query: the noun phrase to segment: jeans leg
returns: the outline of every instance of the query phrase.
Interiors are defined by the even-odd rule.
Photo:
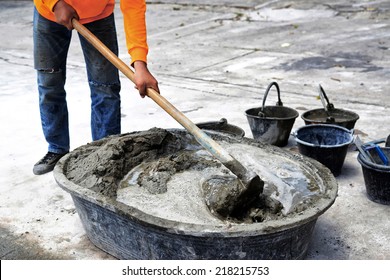
[[[88,42],[80,35],[80,40],[86,64],[89,83],[91,94],[91,127],[93,140],[97,140],[110,135],[121,133],[120,100],[120,89],[121,89],[118,70],[114,65],[105,58]],[[102,42],[118,56],[118,45],[114,18],[113,14],[111,16],[91,23],[86,24],[86,27],[102,41]]]
[[[34,9],[33,31],[34,53],[34,67],[37,71],[37,78],[39,97],[39,102],[41,121],[43,131],[45,138],[49,145],[48,151],[56,153],[64,153],[69,151],[68,109],[67,108],[65,87],[66,73],[66,60],[72,33],[63,26],[44,18]]]

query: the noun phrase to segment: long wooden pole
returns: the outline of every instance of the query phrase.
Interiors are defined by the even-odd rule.
[[[246,186],[252,179],[258,175],[253,172],[249,171],[239,162],[234,158],[224,149],[210,137],[200,129],[189,119],[181,112],[177,109],[167,100],[155,90],[148,88],[147,91],[147,95],[177,121],[188,131],[191,133],[200,144],[238,177]],[[134,73],[129,66],[125,63],[106,46],[93,34],[83,25],[73,18],[72,21],[73,27],[105,57],[114,65],[127,77],[134,83],[135,81],[135,77]]]

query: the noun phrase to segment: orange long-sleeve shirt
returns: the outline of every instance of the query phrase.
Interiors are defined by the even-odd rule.
[[[147,61],[148,45],[147,45],[145,17],[146,7],[145,0],[120,0],[120,7],[123,14],[127,48],[131,58],[131,63],[137,60]],[[114,11],[115,0],[63,0],[74,8],[83,24],[107,17]],[[40,15],[52,21],[55,21],[55,17],[52,9],[59,0],[34,0],[34,3]]]

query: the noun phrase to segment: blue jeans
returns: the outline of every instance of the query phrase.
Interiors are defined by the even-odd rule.
[[[67,56],[72,34],[67,28],[44,18],[34,9],[33,31],[34,47],[34,67],[37,71],[37,77],[39,97],[39,103],[42,127],[45,138],[49,145],[48,151],[56,153],[65,153],[69,151],[70,147],[68,120],[68,113],[65,88]],[[80,41],[86,65],[91,98],[91,123],[92,139],[97,140],[106,136],[120,133],[120,83],[118,70],[79,34]],[[116,29],[113,14],[109,17],[84,25],[93,33],[109,48],[118,55],[118,47]]]

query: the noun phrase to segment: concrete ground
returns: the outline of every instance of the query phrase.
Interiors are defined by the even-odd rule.
[[[261,106],[265,89],[271,81],[277,81],[281,89],[281,96],[285,106],[295,108],[301,114],[308,110],[322,107],[318,95],[318,84],[322,85],[331,101],[336,107],[351,110],[361,115],[354,130],[364,142],[386,137],[390,134],[390,94],[390,2],[386,0],[372,1],[320,0],[279,1],[221,0],[210,1],[166,0],[150,0],[148,4],[147,21],[150,50],[149,67],[159,81],[161,92],[165,97],[194,122],[215,121],[225,116],[229,122],[244,129],[247,137],[252,137],[244,112],[248,108]],[[33,176],[32,165],[45,154],[47,147],[41,131],[38,107],[38,99],[32,53],[32,1],[0,1],[0,127],[1,135],[0,190],[0,259],[113,259],[110,255],[98,249],[88,240],[69,194],[57,186],[52,173],[40,176]],[[341,174],[338,178],[339,193],[334,205],[318,219],[308,254],[307,259],[340,260],[351,259],[390,260],[390,207],[372,202],[367,197],[361,168],[356,159],[357,152],[350,148]],[[91,141],[89,125],[89,93],[83,60],[77,37],[75,35],[69,56],[67,85],[72,149]],[[146,130],[155,126],[165,128],[181,127],[172,118],[149,99],[141,99],[130,82],[122,76],[122,122],[123,132]],[[120,11],[118,4],[116,13],[121,51],[120,57],[128,62],[129,58],[126,52]],[[298,152],[292,136],[286,150]],[[293,131],[305,124],[300,117],[296,120]],[[273,105],[277,96],[271,93],[266,102]]]

